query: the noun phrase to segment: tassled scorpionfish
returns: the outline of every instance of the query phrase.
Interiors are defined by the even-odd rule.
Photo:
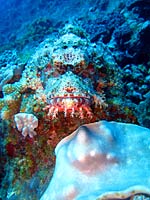
[[[116,76],[118,68],[114,59],[106,45],[101,42],[97,44],[91,42],[84,30],[76,26],[66,25],[57,38],[53,36],[43,41],[36,50],[27,63],[19,81],[11,84],[6,84],[3,90],[4,97],[0,102],[2,110],[2,119],[10,119],[17,113],[30,113],[34,114],[38,117],[42,116],[46,118],[48,112],[48,118],[53,119],[61,119],[60,115],[66,117],[74,117],[84,119],[90,118],[97,113],[99,114],[106,105],[104,92],[106,95],[107,101],[109,97],[113,102],[109,87],[106,89],[108,82],[116,83]],[[115,90],[115,95],[118,97],[120,90]],[[57,39],[52,40],[53,37]],[[95,114],[93,111],[95,108]]]

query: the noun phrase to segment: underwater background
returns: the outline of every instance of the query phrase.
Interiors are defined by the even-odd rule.
[[[34,1],[28,0],[24,1],[14,0],[0,0],[0,113],[0,200],[39,200],[47,187],[48,183],[52,176],[55,164],[55,156],[54,149],[61,139],[67,136],[83,124],[104,120],[131,123],[150,128],[150,0],[90,0],[84,1],[58,0],[38,0]],[[131,199],[150,199],[147,195],[137,195]]]

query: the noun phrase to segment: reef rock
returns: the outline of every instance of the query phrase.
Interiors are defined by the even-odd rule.
[[[53,177],[47,189],[41,198],[41,200],[70,200],[77,199],[75,200],[116,199],[124,199],[140,193],[150,195],[150,158],[149,160],[150,152],[150,130],[146,128],[137,125],[114,122],[100,121],[98,122],[81,126],[69,136],[63,139],[57,146],[55,150],[56,156],[56,165]]]

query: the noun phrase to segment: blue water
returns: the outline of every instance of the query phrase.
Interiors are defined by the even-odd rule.
[[[0,43],[3,44],[9,43],[9,41],[13,42],[13,41],[21,38],[28,30],[28,25],[32,24],[37,20],[41,18],[47,19],[51,21],[53,27],[54,26],[59,27],[61,23],[64,23],[73,19],[75,19],[80,21],[85,21],[84,17],[91,19],[89,15],[93,15],[92,18],[96,18],[94,16],[93,10],[94,12],[97,8],[97,12],[101,12],[102,8],[102,11],[111,10],[113,6],[117,5],[117,1],[114,1],[114,5],[110,5],[110,8],[107,8],[108,4],[109,6],[109,1],[99,1],[95,2],[91,1],[73,1],[69,0],[65,1],[57,1],[49,0],[51,1],[44,0],[30,1],[32,0],[20,1],[11,0],[9,1],[1,1],[0,12],[0,25],[1,23],[0,30],[1,35],[0,39]]]

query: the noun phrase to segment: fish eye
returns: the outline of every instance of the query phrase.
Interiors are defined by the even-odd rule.
[[[67,49],[68,47],[67,46],[63,46],[63,49]]]
[[[74,45],[73,48],[76,49],[78,47]]]

